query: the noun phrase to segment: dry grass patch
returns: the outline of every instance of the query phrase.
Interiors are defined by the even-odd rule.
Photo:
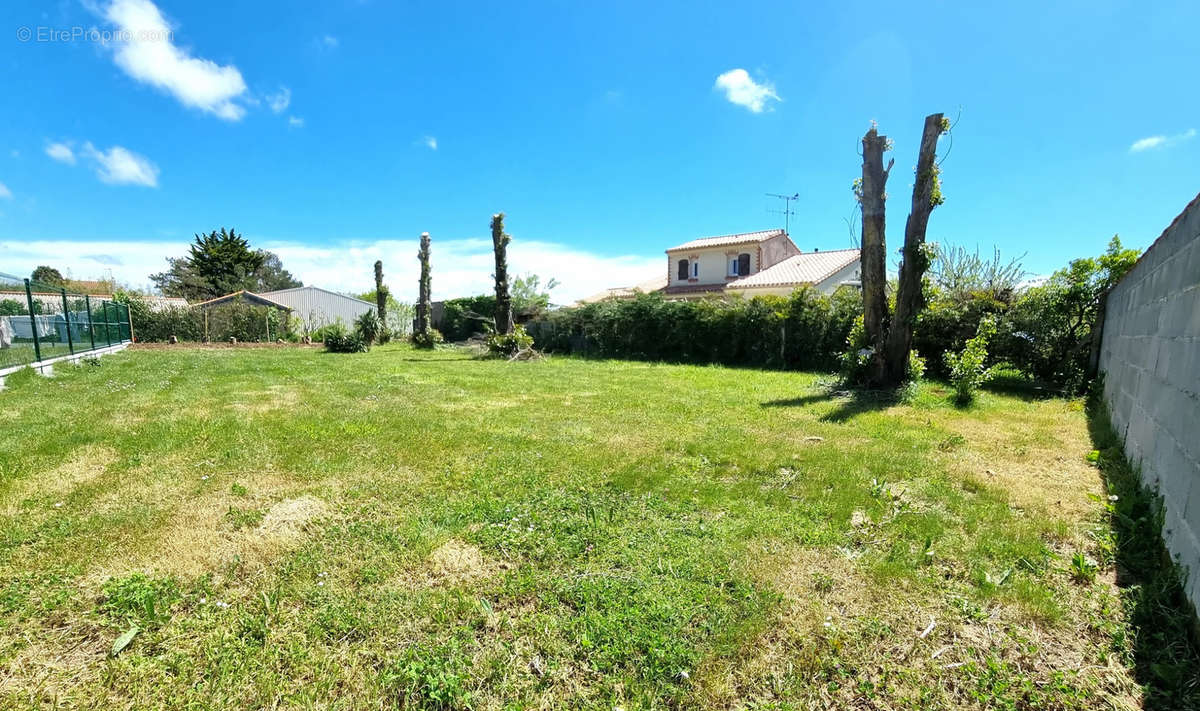
[[[430,584],[452,586],[489,577],[506,568],[505,564],[486,558],[478,547],[456,539],[450,539],[432,552],[427,560],[427,579]]]
[[[328,516],[331,509],[325,501],[310,495],[279,500],[267,508],[258,508],[282,492],[257,482],[256,494],[242,498],[225,492],[185,500],[177,505],[171,524],[131,554],[113,558],[91,573],[93,579],[123,576],[125,571],[144,569],[185,577],[196,577],[210,572],[219,573],[222,567],[236,556],[245,566],[264,566],[299,543],[313,523]],[[261,518],[255,526],[252,517],[248,525],[240,526],[230,512],[262,511]]]

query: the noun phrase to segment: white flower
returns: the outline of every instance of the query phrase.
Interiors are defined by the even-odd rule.
[[[58,502],[53,506],[56,508],[61,508],[64,504],[64,502]]]
[[[229,603],[222,601],[217,601],[213,604],[217,607],[222,609],[226,609],[230,607]]]

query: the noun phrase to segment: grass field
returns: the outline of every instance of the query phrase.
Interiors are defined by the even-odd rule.
[[[473,360],[463,352],[389,346],[347,357],[301,348],[138,349],[58,372],[55,378],[11,377],[0,407],[0,705],[114,708],[732,708],[994,709],[1140,708],[1144,693],[1129,595],[1116,586],[1117,541],[1082,402],[985,393],[972,409],[955,409],[944,386],[926,384],[904,405],[830,397],[816,375],[567,359],[520,363]],[[118,636],[136,626],[138,633],[118,656],[110,655]]]

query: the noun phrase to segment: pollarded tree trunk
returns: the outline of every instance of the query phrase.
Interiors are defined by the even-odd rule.
[[[421,235],[418,256],[420,263],[419,292],[416,310],[417,321],[414,333],[424,335],[429,333],[430,329],[431,299],[430,252],[430,234],[426,232]]]
[[[938,175],[939,171],[936,161],[936,149],[939,136],[948,129],[942,113],[936,113],[926,117],[922,136],[913,188],[911,210],[906,225],[895,311],[889,327],[885,361],[887,369],[884,378],[888,384],[897,384],[905,380],[917,313],[924,307],[922,281],[932,261],[925,248],[926,232],[932,210],[943,202]]]
[[[491,227],[495,260],[495,326],[497,334],[507,334],[511,332],[513,327],[513,320],[510,295],[507,274],[507,259],[506,254],[507,246],[511,239],[509,235],[504,233],[503,223],[504,213],[499,213],[492,216]]]
[[[383,285],[383,275],[382,260],[377,260],[374,265],[374,271],[376,290],[375,289],[376,297],[377,313],[381,324],[386,324],[386,301],[388,294],[387,288]]]
[[[876,127],[872,126],[862,139],[863,153],[862,178],[859,188],[862,213],[861,264],[861,277],[864,305],[864,327],[868,341],[874,351],[872,367],[872,380],[880,379],[884,371],[884,348],[886,333],[887,301],[886,296],[885,195],[886,181],[895,160],[890,160],[886,169],[883,165],[883,153],[889,149],[887,137],[878,134]]]

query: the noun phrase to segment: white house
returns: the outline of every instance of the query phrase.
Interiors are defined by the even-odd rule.
[[[666,250],[668,265],[667,276],[632,287],[611,288],[582,300],[588,302],[612,299],[632,298],[636,293],[660,292],[669,298],[680,299],[698,298],[714,294],[769,295],[787,295],[800,286],[811,286],[824,295],[831,294],[842,286],[860,287],[861,268],[858,249],[802,252],[783,229],[699,238]]]
[[[292,318],[309,330],[315,330],[323,326],[340,322],[350,327],[361,314],[376,309],[376,305],[360,299],[312,286],[303,286],[295,288],[260,293],[259,295],[291,309]]]

